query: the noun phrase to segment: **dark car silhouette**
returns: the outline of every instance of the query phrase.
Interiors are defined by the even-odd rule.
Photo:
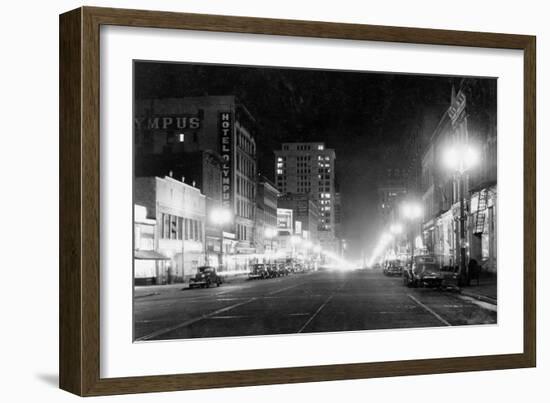
[[[262,279],[269,278],[270,274],[265,264],[254,264],[248,276],[249,279]]]
[[[222,278],[218,275],[215,268],[211,266],[203,266],[199,267],[195,276],[190,279],[189,287],[192,288],[199,287],[204,288],[213,285],[219,286],[222,282]]]
[[[403,281],[406,286],[411,287],[420,287],[424,286],[433,287],[441,287],[444,277],[439,264],[433,256],[416,256],[414,258],[412,266],[408,266],[404,271],[403,276]]]

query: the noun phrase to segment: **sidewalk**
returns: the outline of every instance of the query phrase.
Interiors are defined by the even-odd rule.
[[[456,277],[448,276],[444,282],[447,290],[457,292],[462,295],[477,299],[478,300],[495,305],[497,304],[497,277],[495,276],[484,275],[478,280],[472,279],[469,286],[458,286]]]
[[[168,293],[173,293],[178,292],[189,285],[186,283],[172,283],[174,284],[154,285],[138,286],[134,286],[134,298],[140,298]]]
[[[180,292],[181,291],[189,288],[189,281],[183,282],[170,284],[156,285],[134,286],[134,298],[142,298],[156,295]],[[232,283],[237,282],[244,281],[248,279],[248,272],[244,273],[232,274],[223,276],[223,283]]]
[[[494,277],[488,277],[480,278],[479,285],[476,279],[472,280],[470,286],[462,287],[460,293],[467,296],[490,303],[495,304],[497,303],[497,280],[496,276]]]

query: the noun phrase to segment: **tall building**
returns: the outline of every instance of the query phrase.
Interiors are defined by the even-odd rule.
[[[318,232],[320,213],[317,203],[310,194],[298,194],[286,193],[288,194],[281,195],[278,200],[278,207],[282,209],[292,210],[293,214],[294,220],[301,222],[301,230],[302,232],[306,231],[307,239],[316,245],[318,242]]]
[[[407,170],[399,168],[385,167],[381,181],[378,187],[378,194],[379,200],[378,207],[380,215],[382,219],[382,225],[386,228],[398,219],[399,209],[399,205],[408,193],[407,186]]]
[[[254,241],[257,253],[273,252],[276,248],[277,222],[277,199],[279,192],[273,183],[263,176],[259,176],[257,186],[257,195],[256,199],[257,203],[255,219],[256,221]]]
[[[334,212],[335,230],[335,234],[337,238],[342,238],[342,223],[343,219],[342,214],[342,204],[341,195],[340,191],[335,193],[334,206]]]
[[[284,194],[309,194],[319,207],[320,213],[318,228],[318,237],[324,250],[337,252],[338,248],[338,243],[335,237],[335,219],[334,215],[335,185],[335,150],[327,148],[323,142],[309,142],[305,143],[283,143],[281,149],[275,151],[275,163],[276,183],[279,190]]]
[[[182,153],[191,153],[208,150],[221,157],[221,204],[233,213],[234,221],[225,227],[226,232],[234,234],[237,241],[237,253],[242,254],[253,253],[254,224],[256,187],[256,125],[255,120],[243,104],[234,96],[205,96],[199,97],[144,99],[136,101],[134,118],[136,157],[136,166],[142,156],[148,154],[168,155]],[[182,177],[186,176],[185,166],[183,170],[178,172]]]

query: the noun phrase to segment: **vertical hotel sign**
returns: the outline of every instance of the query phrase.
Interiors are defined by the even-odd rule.
[[[219,135],[221,144],[220,151],[222,159],[222,203],[223,207],[228,208],[232,211],[232,152],[233,145],[232,140],[233,125],[231,112],[219,112]]]

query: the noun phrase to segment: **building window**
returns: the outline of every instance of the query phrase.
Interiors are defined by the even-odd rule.
[[[170,239],[177,239],[177,217],[172,215],[170,215]]]
[[[169,237],[169,215],[167,214],[162,214],[163,225],[162,234],[163,232],[163,237],[164,239],[168,239]]]
[[[177,220],[177,238],[178,240],[182,240],[183,232],[183,219],[182,217],[178,217]]]

